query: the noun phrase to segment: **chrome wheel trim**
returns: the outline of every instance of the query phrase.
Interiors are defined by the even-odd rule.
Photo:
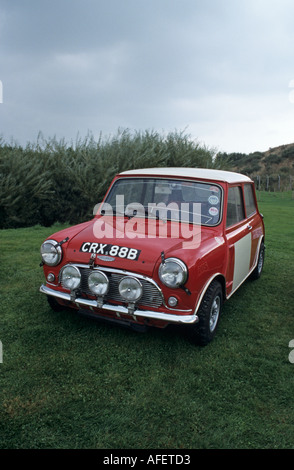
[[[264,256],[264,252],[262,247],[259,255],[258,264],[258,274],[260,274],[262,270],[263,266]]]
[[[209,327],[211,334],[215,329],[219,319],[221,304],[221,299],[219,295],[217,295],[213,300],[210,312],[209,321]]]

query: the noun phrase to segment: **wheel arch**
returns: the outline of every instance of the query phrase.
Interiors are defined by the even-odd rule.
[[[206,283],[198,299],[195,309],[194,314],[196,314],[201,304],[203,298],[212,282],[217,281],[219,282],[222,288],[223,298],[223,302],[226,298],[226,283],[224,275],[220,273],[216,273],[218,274],[213,275]]]
[[[224,275],[220,274],[213,279],[213,281],[218,281],[220,284],[222,288],[223,300],[224,301],[225,301],[227,296],[226,295],[226,281]]]

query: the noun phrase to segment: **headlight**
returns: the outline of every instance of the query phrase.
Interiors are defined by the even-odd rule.
[[[94,271],[89,275],[88,280],[88,285],[91,291],[94,295],[101,296],[105,295],[108,291],[109,287],[109,281],[107,277],[103,272],[99,271]]]
[[[159,268],[159,276],[161,281],[168,287],[173,288],[177,288],[182,285],[186,282],[188,273],[186,265],[180,260],[176,258],[169,258],[162,262]]]
[[[62,255],[62,250],[61,248],[55,240],[46,240],[42,245],[40,250],[41,254],[42,260],[46,265],[51,266],[56,266],[61,261]]]
[[[78,268],[74,266],[67,266],[62,269],[61,276],[61,283],[63,287],[70,290],[74,290],[78,288],[80,286],[81,278],[81,274]]]
[[[137,279],[129,276],[125,276],[120,282],[118,287],[119,291],[120,294],[123,299],[128,301],[130,302],[134,302],[140,299],[143,293],[143,290],[141,282]]]

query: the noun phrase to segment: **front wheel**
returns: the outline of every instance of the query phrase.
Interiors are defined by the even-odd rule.
[[[58,303],[54,297],[47,295],[47,300],[50,306],[53,311],[58,312],[66,309],[67,308]]]
[[[192,326],[189,326],[189,332],[191,340],[195,343],[201,346],[204,346],[211,342],[215,335],[221,313],[223,301],[222,285],[217,281],[213,281],[208,288],[203,298],[197,314],[199,319],[198,323]]]

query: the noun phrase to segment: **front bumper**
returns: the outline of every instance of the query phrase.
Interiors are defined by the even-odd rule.
[[[101,306],[96,300],[87,299],[83,298],[74,298],[68,293],[57,291],[48,287],[44,285],[41,285],[40,292],[53,297],[58,298],[65,301],[69,301],[75,303],[79,308],[83,308],[87,307],[91,309],[95,308],[103,310],[107,312],[114,312],[117,314],[130,315],[129,311],[127,307],[119,305],[113,305],[105,303]],[[198,322],[200,320],[196,314],[185,315],[173,314],[166,313],[147,310],[136,309],[132,312],[131,317],[142,317],[150,319],[163,321],[168,323],[185,324],[193,324]]]

